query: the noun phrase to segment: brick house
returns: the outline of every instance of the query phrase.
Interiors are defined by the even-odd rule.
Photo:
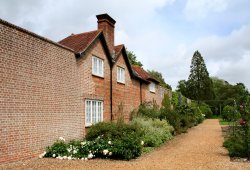
[[[138,66],[131,66],[128,59],[124,45],[114,45],[115,20],[106,14],[97,15],[98,23],[98,29],[94,31],[71,35],[62,40],[57,43],[9,23],[0,19],[0,105],[0,163],[11,162],[36,156],[42,152],[46,146],[51,145],[58,137],[63,136],[67,140],[83,138],[86,133],[86,129],[94,123],[101,121],[110,121],[122,116],[128,121],[130,112],[138,107],[142,102],[154,100],[160,105],[164,94],[170,92],[159,86],[159,82],[151,77],[148,73]]]

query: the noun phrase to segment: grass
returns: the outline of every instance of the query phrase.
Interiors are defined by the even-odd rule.
[[[233,125],[234,122],[230,122],[222,119],[221,118],[219,122],[221,126],[222,125]]]
[[[211,116],[212,117],[208,119],[221,119],[221,116],[219,115],[214,115],[214,114]]]

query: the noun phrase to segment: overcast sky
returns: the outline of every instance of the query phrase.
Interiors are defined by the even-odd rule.
[[[89,1],[83,0],[0,0],[0,18],[29,30],[52,40],[58,41],[73,33],[80,33],[97,29],[96,14],[107,13],[116,20],[115,44],[123,44],[137,55],[138,60],[144,64],[144,69],[156,70],[162,73],[166,82],[175,88],[179,80],[189,78],[191,59],[195,50],[199,50],[205,60],[210,76],[216,76],[234,84],[238,82],[243,82],[250,89],[250,6],[250,0],[93,0]]]

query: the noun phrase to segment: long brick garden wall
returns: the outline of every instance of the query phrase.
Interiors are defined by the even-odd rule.
[[[43,151],[45,147],[52,144],[58,137],[63,136],[68,140],[70,139],[83,137],[84,133],[84,117],[81,110],[82,109],[79,91],[78,75],[75,56],[73,52],[43,39],[16,28],[0,20],[0,100],[0,163],[8,161],[9,162],[36,156]]]

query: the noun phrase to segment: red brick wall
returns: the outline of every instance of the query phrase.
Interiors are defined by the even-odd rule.
[[[61,136],[69,140],[83,137],[84,133],[84,119],[82,102],[79,90],[78,71],[76,65],[76,61],[74,53],[47,41],[19,30],[0,21],[0,113],[0,163],[9,162],[32,157],[39,154],[49,145],[53,143]]]
[[[104,110],[103,113],[103,120],[106,121],[110,121],[111,117],[110,100],[110,71],[110,65],[107,57],[105,53],[102,45],[100,40],[98,38],[85,53],[85,55],[84,55],[78,59],[77,58],[78,72],[80,79],[80,94],[83,105],[85,112],[85,100],[88,99],[100,100],[103,101]],[[92,56],[95,56],[100,58],[104,60],[104,77],[100,77],[93,75],[92,74]]]
[[[162,105],[162,101],[164,97],[164,94],[168,94],[170,98],[172,94],[171,95],[171,91],[164,88],[159,85],[156,84],[155,92],[150,92],[149,87],[150,86],[145,84],[144,83],[143,88],[145,92],[145,98],[143,98],[143,100],[148,102],[151,101],[155,101],[158,106],[159,104],[160,108]]]
[[[128,122],[131,111],[136,108],[140,105],[140,85],[139,81],[132,79],[131,78],[130,74],[124,59],[123,54],[120,54],[117,61],[113,67],[112,72],[113,81],[112,82],[112,97],[113,101],[112,103],[114,119],[118,119],[119,115],[123,115],[126,121]],[[124,84],[117,82],[117,66],[119,66],[125,69],[125,84]]]

